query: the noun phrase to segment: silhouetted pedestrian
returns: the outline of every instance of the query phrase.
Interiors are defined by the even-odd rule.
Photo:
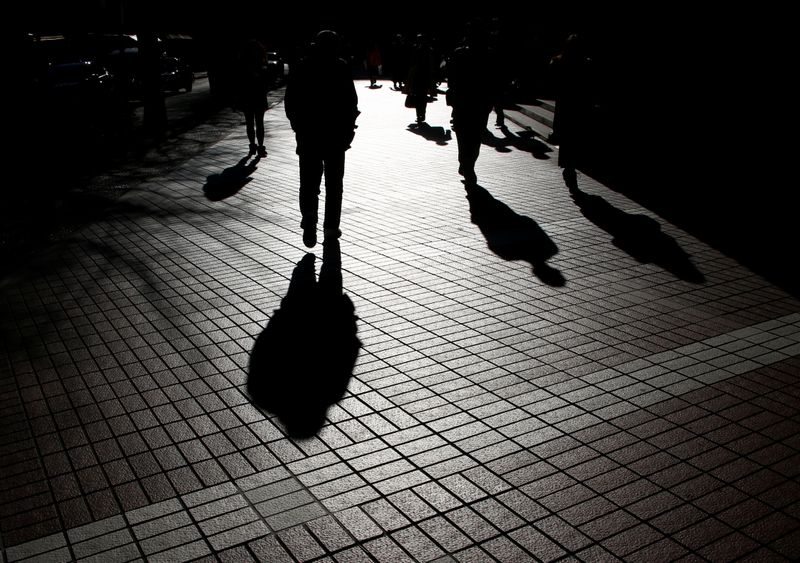
[[[512,54],[499,18],[494,18],[492,22],[492,26],[488,38],[488,50],[494,81],[490,86],[494,95],[493,108],[496,115],[495,125],[502,128],[505,124],[505,117],[504,108],[512,74]]]
[[[339,57],[340,38],[334,31],[324,30],[319,33],[307,57],[299,63],[299,67],[290,77],[284,100],[285,110],[296,136],[300,170],[300,192],[299,197],[304,243],[309,249],[317,243],[318,201],[323,173],[325,177],[326,197],[324,223],[324,234],[326,239],[339,237],[345,157],[345,152],[354,138],[356,118],[359,114],[357,95],[348,63]]]
[[[382,65],[382,60],[380,51],[376,42],[371,43],[366,55],[366,65],[371,88],[376,88],[377,79],[380,73]]]
[[[416,123],[424,123],[426,118],[426,110],[430,95],[435,89],[435,64],[433,51],[427,38],[424,34],[418,34],[411,55],[408,77],[405,85],[406,99],[406,107],[413,107],[416,111]]]
[[[493,90],[494,81],[485,32],[479,24],[473,23],[468,28],[463,44],[455,49],[448,64],[448,79],[447,104],[452,107],[452,121],[458,147],[459,172],[468,184],[477,182],[475,164],[479,155],[483,132],[486,128],[489,115],[495,102]]]
[[[268,106],[267,97],[269,85],[267,70],[267,52],[261,43],[253,38],[244,42],[241,47],[238,59],[238,104],[244,115],[250,155],[258,153],[259,157],[265,157],[267,153],[264,144],[264,115]]]
[[[567,38],[563,50],[550,61],[556,87],[556,103],[553,126],[554,140],[559,146],[558,164],[562,168],[565,182],[571,188],[577,185],[576,167],[579,165],[585,150],[586,132],[591,115],[591,74],[591,60],[587,55],[583,39],[576,34],[572,34]]]
[[[394,89],[398,91],[402,90],[408,73],[408,61],[409,59],[407,43],[403,35],[398,33],[393,39],[389,53],[389,57],[388,64],[392,79]]]

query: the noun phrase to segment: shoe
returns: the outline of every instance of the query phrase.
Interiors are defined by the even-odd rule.
[[[461,164],[458,169],[458,174],[464,177],[466,181],[477,182],[477,177],[474,170],[467,167]]]
[[[265,147],[262,145],[258,147],[258,156],[263,158],[267,156],[267,152]]]
[[[247,155],[251,155],[256,154],[256,153],[258,149],[257,145],[253,144],[250,144],[249,149],[249,154]]]
[[[459,167],[459,174],[463,176],[466,184],[477,184],[477,176],[474,169],[468,169],[464,167]]]
[[[305,246],[309,248],[313,248],[317,243],[316,225],[312,227],[305,228],[303,232],[303,242]]]

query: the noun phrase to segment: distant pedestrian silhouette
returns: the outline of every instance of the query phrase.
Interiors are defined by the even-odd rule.
[[[383,64],[380,50],[376,42],[372,42],[367,51],[365,60],[371,88],[375,88],[379,87],[377,84],[377,80]]]
[[[269,84],[267,69],[267,53],[262,44],[253,38],[244,42],[241,46],[237,62],[238,66],[238,105],[244,114],[247,135],[249,142],[249,154],[257,154],[261,157],[265,157],[267,153],[264,144],[264,115],[267,108],[267,96]]]
[[[495,126],[500,127],[505,127],[505,105],[512,74],[512,53],[503,29],[503,24],[500,18],[493,18],[491,30],[488,35],[488,50],[493,80],[489,85],[493,94],[493,107],[496,117]]]
[[[554,140],[559,146],[559,155],[558,164],[562,168],[565,182],[570,188],[577,187],[577,177],[576,170],[585,154],[587,129],[591,118],[592,62],[587,54],[583,39],[576,34],[572,34],[567,39],[561,53],[552,58],[551,65],[556,86],[556,103],[553,127]]]
[[[416,109],[416,123],[425,123],[427,106],[430,96],[435,90],[435,65],[434,54],[427,37],[423,34],[419,34],[413,47],[411,54],[409,71],[404,90],[407,95],[405,106]]]
[[[334,31],[326,30],[319,33],[306,58],[300,62],[299,67],[290,77],[284,100],[285,111],[296,136],[300,170],[300,192],[299,197],[304,243],[309,249],[317,244],[318,201],[323,173],[325,178],[325,198],[324,239],[339,238],[345,158],[345,151],[350,148],[356,128],[355,122],[359,113],[357,96],[348,63],[339,57],[340,38]]]
[[[483,132],[486,128],[489,115],[495,102],[494,81],[485,32],[479,24],[473,23],[468,28],[463,44],[455,49],[448,63],[447,69],[448,79],[447,104],[452,107],[452,121],[458,147],[459,174],[463,176],[467,185],[477,182],[475,165],[479,155]]]
[[[408,74],[408,59],[409,59],[407,42],[402,34],[396,34],[392,42],[390,47],[388,64],[390,73],[392,78],[393,86],[395,90],[402,90]]]

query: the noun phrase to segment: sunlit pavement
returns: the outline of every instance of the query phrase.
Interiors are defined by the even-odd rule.
[[[309,438],[292,438],[279,418],[252,405],[248,391],[251,350],[287,295],[293,274],[336,264],[333,244],[305,249],[299,227],[297,155],[281,104],[267,112],[267,159],[239,164],[248,151],[243,126],[186,164],[123,195],[109,216],[73,233],[0,285],[2,460],[0,511],[3,560],[181,561],[196,559],[232,561],[546,561],[796,560],[800,553],[799,423],[800,303],[725,256],[582,174],[570,193],[549,147],[492,125],[477,166],[478,186],[465,188],[457,171],[456,145],[443,96],[428,107],[428,127],[416,128],[400,93],[357,82],[362,114],[353,147],[347,154],[341,248],[342,291],[354,303],[359,351],[345,395],[327,410],[325,425]],[[328,366],[330,322],[317,318],[283,350],[266,349],[263,361],[268,367],[279,352],[296,356],[295,369],[269,376],[265,391],[302,414],[306,397],[317,397],[329,374],[302,370],[308,358]]]

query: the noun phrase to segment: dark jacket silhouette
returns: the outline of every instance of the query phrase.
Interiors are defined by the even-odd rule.
[[[429,97],[435,90],[435,63],[434,54],[426,37],[420,33],[411,53],[410,64],[407,78],[404,87],[407,97],[406,106],[416,108],[417,123],[425,122],[426,112]]]
[[[248,40],[242,44],[237,61],[237,75],[238,83],[237,104],[244,114],[246,125],[246,130],[250,148],[250,155],[258,152],[259,156],[266,156],[266,150],[264,146],[265,133],[264,128],[264,114],[268,106],[267,96],[269,88],[269,82],[267,72],[267,52],[258,40]]]
[[[334,45],[318,38],[307,57],[300,61],[299,66],[290,79],[285,93],[284,104],[286,114],[296,135],[298,155],[304,152],[320,153],[347,150],[354,136],[355,122],[358,115],[358,99],[348,63],[337,55]]]
[[[348,64],[338,56],[338,35],[328,30],[319,33],[308,57],[303,60],[287,87],[284,102],[285,110],[296,136],[300,170],[300,209],[302,217],[303,242],[309,249],[317,243],[318,200],[322,178],[324,173],[326,194],[324,224],[325,238],[338,238],[342,204],[345,152],[354,138],[355,122],[359,112],[357,105],[358,99]]]
[[[559,146],[559,166],[571,173],[578,166],[585,155],[586,133],[590,125],[592,105],[591,93],[592,89],[592,61],[587,55],[583,41],[578,35],[571,35],[567,40],[561,53],[552,59],[551,68],[556,86],[556,104],[553,128],[555,141]]]
[[[465,42],[453,52],[447,66],[448,80],[447,104],[452,107],[452,119],[458,145],[459,172],[469,184],[478,180],[475,173],[475,164],[479,155],[482,136],[487,124],[489,115],[495,102],[495,89],[496,79],[491,62],[485,33],[481,29],[469,29]]]

